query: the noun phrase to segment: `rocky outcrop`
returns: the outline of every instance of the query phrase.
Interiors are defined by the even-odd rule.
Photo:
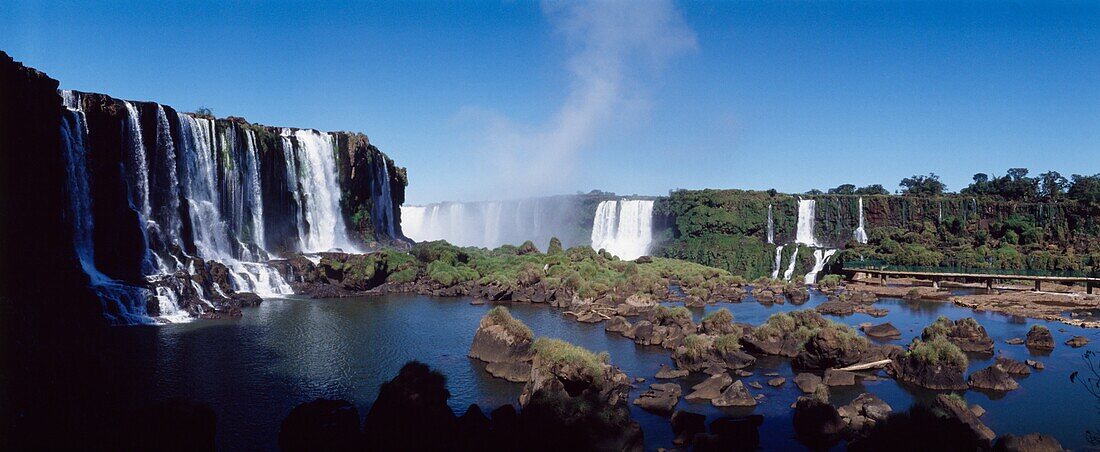
[[[843,436],[849,424],[841,417],[839,411],[828,402],[828,391],[823,387],[819,387],[812,396],[803,396],[798,398],[794,405],[793,423],[797,439],[804,444],[813,449],[827,448],[837,443]]]
[[[1090,340],[1084,336],[1075,336],[1065,342],[1065,345],[1075,348],[1079,348],[1089,344]]]
[[[923,330],[921,337],[926,342],[940,336],[944,337],[956,345],[964,352],[991,354],[994,348],[993,342],[984,328],[974,319],[969,317],[953,321],[941,316],[931,325]]]
[[[490,310],[481,320],[473,340],[468,356],[487,363],[486,371],[494,376],[515,382],[527,382],[531,375],[531,367],[532,353],[530,348],[533,338],[531,330],[519,320],[512,317],[506,308],[499,306]]]
[[[720,397],[726,388],[733,383],[733,378],[725,373],[719,373],[692,387],[693,391],[684,398],[689,402],[709,402]]]
[[[813,392],[818,385],[822,383],[822,378],[816,375],[809,373],[799,373],[794,379],[795,383],[802,392],[809,394]]]
[[[1020,376],[1026,376],[1031,374],[1030,365],[1023,362],[1002,356],[998,356],[995,362],[995,365],[1011,375]],[[1035,361],[1027,360],[1033,362]]]
[[[932,407],[941,411],[947,416],[967,425],[979,439],[987,443],[991,441],[996,437],[993,431],[986,426],[981,421],[969,408],[964,400],[956,397],[941,394],[936,396],[934,401]]]
[[[450,394],[445,385],[445,378],[422,363],[410,362],[403,367],[395,378],[382,385],[377,398],[367,414],[363,428],[366,448],[372,450],[442,450],[455,442],[459,435],[457,418],[447,403]]]
[[[860,313],[870,315],[874,317],[884,317],[890,312],[882,308],[877,308],[867,304],[858,303],[842,299],[831,299],[815,307],[815,310],[825,315],[844,316],[848,316],[856,313]]]
[[[741,380],[737,380],[725,388],[719,396],[711,400],[712,405],[719,407],[749,407],[757,405],[756,399],[750,394]]]
[[[868,351],[869,345],[865,339],[858,336],[846,326],[830,326],[819,330],[809,338],[792,362],[792,367],[797,369],[818,370],[843,367],[857,363],[861,360]]]
[[[892,412],[892,407],[873,394],[864,392],[849,404],[838,408],[838,413],[847,426],[850,436],[861,436],[870,430],[879,422],[885,421]]]
[[[706,432],[705,420],[705,416],[697,413],[689,412],[680,410],[673,413],[670,420],[672,429],[675,436],[673,443],[676,445],[683,445],[692,444],[696,435]]]
[[[525,415],[539,420],[550,431],[561,429],[572,432],[572,439],[562,447],[569,449],[582,448],[604,450],[640,450],[643,446],[643,436],[639,425],[630,418],[627,399],[632,386],[629,377],[619,369],[607,363],[606,359],[568,343],[551,339],[540,339],[533,344],[534,356],[531,375],[520,396],[520,403]]]
[[[1027,334],[1026,340],[1025,344],[1027,348],[1042,351],[1050,351],[1054,349],[1055,345],[1052,334],[1050,333],[1049,329],[1041,325],[1033,325]]]
[[[852,372],[833,369],[826,369],[822,381],[827,386],[833,387],[836,386],[850,386],[856,384],[856,374]]]
[[[927,343],[917,340],[910,347],[909,351],[897,357],[890,365],[888,369],[898,380],[926,388],[938,390],[965,390],[968,386],[964,378],[968,362],[958,347],[941,337]]]

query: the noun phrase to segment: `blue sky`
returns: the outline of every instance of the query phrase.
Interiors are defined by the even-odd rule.
[[[601,189],[626,194],[662,194],[673,188],[751,188],[797,192],[839,185],[881,183],[892,190],[903,176],[934,171],[954,190],[964,187],[974,172],[1001,173],[1011,167],[1089,174],[1100,173],[1100,3],[1005,2],[949,3],[669,2],[646,0],[631,3],[421,2],[62,2],[8,0],[0,10],[0,49],[60,80],[64,88],[102,92],[121,98],[157,101],[185,110],[208,105],[219,116],[235,115],[263,124],[362,131],[410,172],[409,202],[490,199]]]

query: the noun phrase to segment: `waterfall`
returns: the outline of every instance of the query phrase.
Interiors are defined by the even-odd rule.
[[[603,201],[598,205],[593,222],[591,241],[593,249],[605,249],[610,253],[625,260],[632,260],[647,254],[649,246],[652,240],[652,218],[653,200],[633,200],[623,199],[619,201]]]
[[[797,258],[799,251],[799,245],[796,245],[794,250],[790,258],[790,262],[788,267],[784,273],[783,279],[788,281],[792,278],[797,262]]]
[[[782,257],[781,253],[784,246],[781,245],[776,248],[775,258],[774,262],[773,269],[771,276],[772,279],[777,279],[779,275],[780,268]]]
[[[378,234],[383,234],[388,238],[396,238],[393,204],[390,187],[390,177],[386,160],[380,155],[375,155],[371,162],[373,170],[373,180],[371,192],[372,202],[371,217],[373,221],[375,230]]]
[[[248,205],[251,222],[251,243],[258,248],[257,252],[265,254],[266,246],[266,236],[264,228],[264,219],[262,195],[262,189],[260,181],[260,164],[255,142],[255,133],[251,130],[247,130],[245,135],[244,162],[244,169],[247,175],[245,181],[246,188],[249,195]]]
[[[283,135],[293,134],[298,144],[297,153],[299,180],[301,186],[302,214],[305,224],[305,235],[300,238],[303,252],[323,252],[338,248],[348,252],[356,252],[356,248],[349,241],[340,206],[341,191],[337,181],[337,171],[335,157],[335,147],[331,136],[314,130],[297,130],[292,132],[288,129],[283,129]]]
[[[495,248],[505,244],[518,245],[529,239],[542,249],[552,237],[558,237],[566,247],[591,244],[589,232],[577,224],[588,224],[592,219],[582,217],[582,205],[575,196],[554,196],[517,200],[460,203],[454,202],[439,203],[420,206],[401,205],[401,231],[404,236],[416,241],[445,240],[455,245],[488,248]]]
[[[859,216],[858,227],[854,233],[854,239],[860,243],[865,244],[868,242],[868,237],[865,230],[864,219],[863,200],[861,196],[858,200]]]
[[[215,128],[213,121],[184,115],[179,115],[181,132],[180,153],[185,173],[184,196],[187,201],[195,247],[198,255],[208,259],[224,260],[234,258],[235,242],[230,239],[228,231],[228,224],[224,221],[219,208],[221,204],[217,181],[218,173],[216,161],[217,156],[212,141]]]
[[[768,204],[767,225],[767,244],[774,244],[774,229],[773,208],[772,204]]]
[[[816,249],[813,254],[815,261],[814,265],[811,271],[806,274],[804,278],[804,283],[808,285],[816,283],[817,274],[823,270],[829,258],[831,258],[838,250],[828,250]]]
[[[63,92],[67,109],[62,118],[60,133],[67,170],[66,193],[68,199],[67,216],[72,225],[74,250],[82,269],[89,279],[89,287],[97,296],[102,304],[104,315],[111,324],[150,323],[151,319],[146,315],[147,290],[114,280],[100,272],[95,264],[93,235],[94,227],[89,177],[87,170],[85,140],[87,133],[87,125],[83,114],[79,109],[79,100],[73,92]]]
[[[814,228],[816,201],[812,199],[799,199],[798,204],[798,211],[796,241],[797,243],[816,247],[819,246],[814,236]]]

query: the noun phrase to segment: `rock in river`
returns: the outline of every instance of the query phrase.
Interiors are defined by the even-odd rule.
[[[633,404],[640,407],[645,410],[665,415],[671,414],[679,400],[682,391],[679,385],[675,383],[666,383],[662,384],[654,384],[650,385],[650,389],[641,393],[639,397],[633,401]]]
[[[1009,374],[998,365],[994,364],[982,370],[972,373],[968,380],[969,385],[973,388],[990,390],[995,391],[1009,391],[1017,389],[1019,385]]]
[[[1055,346],[1053,338],[1048,328],[1041,325],[1033,325],[1027,334],[1026,345],[1029,349],[1048,351],[1053,350]]]

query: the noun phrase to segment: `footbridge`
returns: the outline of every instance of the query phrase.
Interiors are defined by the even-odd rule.
[[[1034,291],[1040,291],[1043,282],[1085,285],[1087,293],[1092,294],[1094,287],[1100,285],[1100,272],[1048,271],[943,267],[904,266],[887,264],[883,261],[869,260],[858,260],[843,263],[841,271],[850,279],[861,273],[879,279],[884,285],[890,277],[900,278],[905,277],[930,280],[938,290],[941,281],[946,280],[980,281],[985,283],[987,289],[991,290],[994,282],[1011,280],[1020,281],[1034,281]]]

